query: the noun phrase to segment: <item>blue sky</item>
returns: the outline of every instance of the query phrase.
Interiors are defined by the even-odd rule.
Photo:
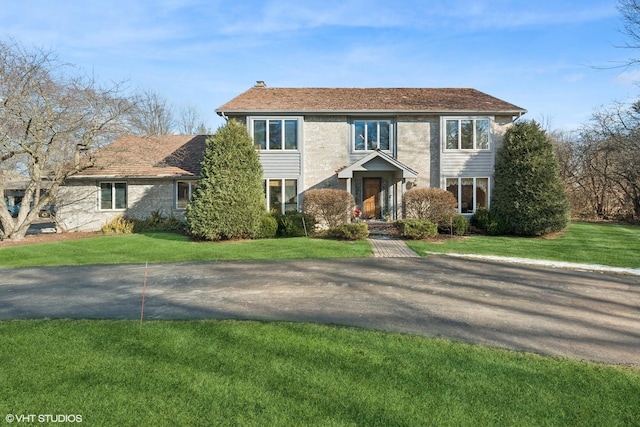
[[[610,68],[633,56],[635,52],[617,47],[625,43],[616,1],[598,0],[476,1],[398,0],[268,0],[264,1],[170,0],[147,1],[127,0],[26,0],[5,2],[0,9],[0,35],[4,41],[11,37],[26,45],[53,49],[63,59],[95,75],[102,82],[128,80],[132,87],[157,91],[176,106],[195,105],[207,124],[215,130],[222,122],[213,110],[262,79],[271,87],[472,87],[527,109],[527,118],[546,121],[553,128],[571,130],[586,122],[597,108],[637,97],[640,74],[636,69]]]

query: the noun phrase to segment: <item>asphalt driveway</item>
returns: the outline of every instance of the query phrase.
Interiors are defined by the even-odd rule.
[[[136,265],[0,269],[0,319],[47,318],[88,318],[139,319],[146,273],[145,319],[164,319],[227,318],[303,321],[345,325],[447,338],[497,347],[611,363],[640,365],[640,276],[600,273],[431,256],[427,258],[383,258],[300,261],[189,263]]]

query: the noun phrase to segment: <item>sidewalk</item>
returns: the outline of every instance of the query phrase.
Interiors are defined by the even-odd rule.
[[[607,266],[601,265],[542,260],[523,258],[483,255],[448,253],[442,253],[426,251],[426,255],[435,255],[466,259],[482,260],[524,265],[567,269],[572,270],[622,274],[640,276],[640,269]]]
[[[401,239],[384,235],[374,235],[369,237],[368,241],[371,243],[374,257],[388,258],[403,257],[415,257],[419,258],[420,256],[408,247],[405,242]]]

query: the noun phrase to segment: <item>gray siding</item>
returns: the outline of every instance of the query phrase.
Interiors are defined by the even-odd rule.
[[[478,176],[489,176],[493,174],[494,160],[494,156],[493,149],[489,151],[479,151],[470,153],[460,152],[442,152],[441,173],[444,176],[465,176],[469,177]]]
[[[301,174],[301,154],[298,152],[276,151],[260,151],[259,156],[263,169],[263,174],[264,178],[279,178],[298,179]]]

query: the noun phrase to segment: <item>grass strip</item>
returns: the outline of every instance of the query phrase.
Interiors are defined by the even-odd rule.
[[[442,239],[435,241],[406,241],[414,251],[424,256],[426,251],[444,253],[478,254],[528,258],[632,268],[640,268],[640,227],[630,225],[576,222],[571,224],[564,233],[554,236],[533,238],[529,237],[491,236],[474,235],[462,238]]]

